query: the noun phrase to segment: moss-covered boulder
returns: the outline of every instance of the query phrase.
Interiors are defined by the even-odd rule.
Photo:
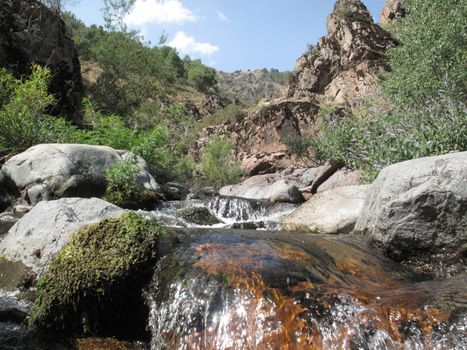
[[[177,212],[177,216],[183,219],[188,222],[203,226],[209,226],[217,224],[222,223],[217,217],[212,214],[208,208],[204,207],[194,207],[182,209]]]
[[[143,296],[143,289],[152,277],[154,266],[161,254],[161,243],[166,242],[172,236],[158,225],[131,212],[127,212],[118,218],[111,218],[89,226],[76,232],[69,243],[54,257],[47,271],[39,281],[36,300],[32,315],[32,322],[39,327],[67,334],[114,336],[130,339],[145,338],[148,312]]]

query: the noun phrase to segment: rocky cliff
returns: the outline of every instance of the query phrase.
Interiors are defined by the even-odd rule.
[[[0,8],[0,66],[12,72],[18,77],[30,75],[32,63],[36,63],[50,68],[52,72],[52,78],[48,90],[57,97],[57,103],[52,113],[62,115],[75,122],[79,122],[79,111],[83,94],[83,88],[81,80],[79,60],[72,40],[67,36],[64,22],[55,14],[39,2],[35,0],[16,0],[10,1],[2,0]]]
[[[386,69],[385,50],[396,43],[387,32],[374,22],[367,8],[358,0],[337,0],[333,12],[328,18],[327,23],[328,34],[320,39],[319,43],[297,60],[295,71],[290,80],[287,95],[270,101],[263,101],[256,107],[236,120],[220,126],[214,126],[203,130],[197,149],[198,154],[210,135],[224,135],[235,143],[237,158],[250,175],[272,172],[285,167],[297,161],[284,143],[285,139],[297,139],[303,136],[314,137],[319,132],[316,121],[320,103],[330,103],[336,105],[354,106],[374,91],[378,83],[378,72]]]
[[[385,53],[386,48],[396,44],[389,34],[373,21],[370,13],[360,0],[338,0],[335,5],[333,13],[328,17],[327,24],[328,35],[320,39],[319,43],[297,60],[294,74],[289,83],[288,96],[298,98],[311,98],[316,94],[325,96],[328,101],[341,104],[345,103],[356,104],[360,98],[369,94],[377,83],[377,71],[386,68]]]

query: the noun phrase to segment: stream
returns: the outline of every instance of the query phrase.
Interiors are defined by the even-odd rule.
[[[48,337],[26,326],[22,320],[32,304],[21,300],[17,290],[0,291],[0,349],[46,350],[131,349],[172,350],[297,349],[376,349],[448,349],[467,350],[467,275],[462,275],[442,281],[428,281],[373,251],[364,237],[351,235],[341,236],[310,235],[281,231],[281,219],[296,207],[289,204],[271,204],[237,198],[216,197],[211,199],[168,202],[154,211],[138,211],[139,214],[170,226],[181,243],[157,264],[151,284],[146,294],[149,311],[148,327],[151,337],[143,342],[124,342],[113,339],[90,338],[62,340],[58,337]],[[210,227],[194,224],[176,214],[185,207],[208,208],[221,222]],[[256,230],[234,229],[246,227],[258,228]]]

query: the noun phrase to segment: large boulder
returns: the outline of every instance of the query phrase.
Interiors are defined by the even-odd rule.
[[[345,103],[358,104],[361,99],[374,91],[378,81],[376,72],[386,69],[385,49],[396,44],[390,35],[374,22],[371,15],[363,3],[358,0],[338,0],[335,5],[333,13],[328,17],[327,24],[328,35],[320,39],[319,43],[297,60],[294,73],[290,81],[288,93],[289,97],[301,98],[317,94],[326,96],[329,101],[341,104]]]
[[[239,184],[235,185],[229,185],[224,187],[219,190],[219,195],[228,196],[239,197],[257,200],[264,200],[274,203],[279,202],[298,203],[302,203],[304,200],[299,190],[300,184],[299,182],[280,177],[280,175],[272,174],[252,176]]]
[[[287,230],[303,232],[308,232],[320,234],[344,234],[352,232],[353,229],[361,212],[369,186],[367,185],[351,186],[335,188],[312,196],[309,200],[294,211],[287,217],[283,220],[283,229]]]
[[[5,206],[12,197],[20,195],[22,202],[33,205],[42,200],[48,200],[66,197],[99,197],[105,192],[107,184],[106,177],[106,170],[117,161],[123,160],[130,156],[130,152],[121,150],[115,150],[110,147],[74,144],[42,144],[30,148],[26,151],[13,157],[6,162],[0,171],[0,202]],[[150,173],[148,165],[141,157],[137,157],[137,163],[140,169],[137,181],[141,188],[160,193],[160,187]]]
[[[72,238],[53,259],[38,285],[35,306],[32,313],[32,323],[40,327],[68,335],[90,335],[117,336],[129,339],[142,339],[148,335],[146,330],[149,308],[145,300],[143,290],[149,283],[154,272],[155,265],[167,247],[174,242],[167,231],[152,221],[144,219],[133,212],[127,212],[116,218],[110,218],[82,229],[74,234]]]
[[[433,157],[417,159],[395,164],[383,169],[369,191],[362,213],[355,227],[356,232],[370,236],[378,245],[382,247],[388,256],[396,260],[414,264],[418,261],[424,261],[429,265],[441,259],[444,263],[459,261],[467,253],[467,152],[462,152]]]
[[[12,261],[19,261],[41,275],[55,254],[70,240],[72,233],[82,227],[102,220],[106,218],[119,216],[125,211],[116,206],[97,198],[86,199],[76,198],[67,198],[53,201],[43,201],[38,204],[9,230],[6,236],[0,243],[0,255]]]
[[[51,112],[64,116],[75,122],[79,122],[82,96],[84,92],[80,72],[80,63],[72,39],[68,36],[65,24],[60,17],[36,0],[17,0],[13,1],[2,1],[0,8],[0,66],[14,73],[17,77],[28,76],[31,72],[31,68],[33,63],[48,67],[52,72],[52,78],[49,85],[49,91],[57,97],[57,103]]]

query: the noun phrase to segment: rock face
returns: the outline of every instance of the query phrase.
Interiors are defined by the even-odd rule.
[[[201,153],[209,136],[214,135],[225,135],[235,144],[236,156],[242,163],[242,168],[247,170],[250,176],[264,173],[273,172],[278,169],[285,168],[294,162],[284,142],[286,138],[297,138],[304,135],[314,136],[316,132],[315,117],[319,107],[315,102],[308,99],[278,99],[273,101],[260,103],[254,110],[238,117],[238,119],[219,126],[205,128],[201,134],[196,148],[195,155]]]
[[[239,184],[226,186],[219,190],[220,195],[238,197],[259,200],[265,200],[274,203],[278,202],[295,203],[302,203],[304,200],[299,190],[302,185],[300,182],[283,177],[279,174],[266,174],[251,177]]]
[[[408,262],[423,259],[429,264],[435,262],[437,257],[441,258],[445,263],[461,259],[467,248],[467,152],[463,152],[434,157],[423,158],[404,162],[392,165],[384,169],[372,185],[360,217],[355,227],[355,231],[369,236],[382,247],[388,256],[396,260]]]
[[[105,177],[106,170],[117,161],[125,159],[131,154],[127,151],[115,150],[109,147],[73,144],[42,144],[30,148],[26,151],[13,157],[6,162],[0,171],[0,201],[5,206],[12,197],[20,195],[22,202],[33,205],[42,200],[47,200],[65,197],[87,197],[100,196],[105,192],[107,184]],[[137,181],[141,187],[156,192],[160,192],[160,187],[150,173],[147,163],[139,156],[137,161],[140,171]]]
[[[406,12],[404,6],[403,8],[402,0],[387,0],[381,14],[380,22],[383,25],[387,24],[396,19],[399,19],[405,17]]]
[[[321,234],[343,234],[352,232],[356,222],[360,215],[369,188],[368,184],[359,186],[351,186],[335,188],[315,195],[284,219],[283,224],[285,230],[316,233]]]
[[[309,97],[315,94],[325,95],[329,101],[341,104],[348,102],[355,105],[361,97],[369,94],[374,89],[377,82],[376,71],[386,68],[384,55],[386,48],[395,44],[388,33],[373,22],[371,15],[360,0],[338,0],[335,5],[333,13],[328,17],[327,24],[328,33],[326,37],[321,38],[318,44],[297,60],[294,74],[289,83],[288,96],[298,98]]]
[[[31,65],[35,63],[49,67],[52,72],[52,79],[49,86],[49,91],[57,97],[57,104],[52,112],[56,114],[64,115],[70,120],[79,122],[79,114],[83,92],[83,87],[80,72],[80,63],[72,39],[67,36],[64,22],[37,0],[17,0],[13,1],[2,1],[0,8],[0,66],[14,73],[17,77],[30,75]]]
[[[70,240],[72,233],[82,227],[102,220],[106,218],[120,216],[124,210],[100,199],[94,198],[89,199],[77,198],[66,198],[60,200],[40,202],[28,213],[12,227],[0,245],[0,254],[11,261],[20,261],[37,273],[41,274],[45,269],[54,255]]]

